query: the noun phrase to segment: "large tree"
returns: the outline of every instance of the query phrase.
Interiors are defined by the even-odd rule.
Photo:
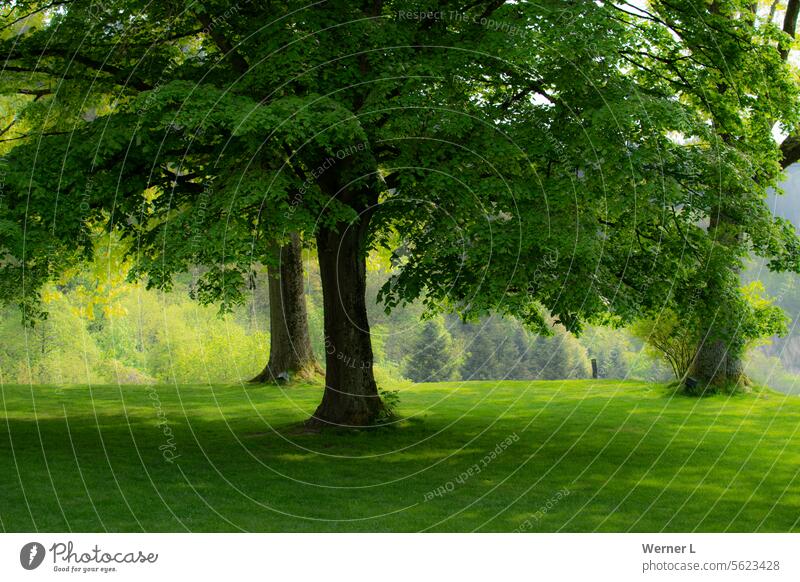
[[[737,148],[751,160],[761,159],[763,163],[740,167],[759,174],[749,178],[739,173],[724,174],[706,188],[709,204],[707,215],[708,245],[703,251],[692,282],[675,297],[681,322],[674,335],[682,340],[699,335],[701,341],[693,346],[688,373],[700,384],[699,393],[708,388],[733,388],[747,381],[742,360],[747,345],[761,334],[781,328],[765,324],[764,314],[757,310],[741,290],[740,275],[744,262],[754,253],[771,258],[770,268],[797,271],[797,252],[793,226],[788,221],[772,220],[761,189],[749,187],[753,183],[769,183],[762,178],[774,176],[798,159],[795,107],[791,102],[776,108],[767,93],[770,84],[783,82],[779,74],[753,66],[753,58],[786,63],[795,33],[800,2],[791,0],[779,11],[777,2],[763,3],[753,2],[727,3],[715,1],[704,4],[655,1],[637,10],[649,20],[647,26],[666,27],[672,34],[651,61],[647,73],[671,82],[679,95],[700,101],[708,111],[708,121],[715,128],[715,148],[724,156],[733,141],[749,140],[750,146]],[[780,145],[780,151],[766,155],[775,144],[774,129],[791,133]],[[702,76],[693,75],[691,60],[699,57],[708,60]],[[764,54],[754,50],[742,52],[740,47],[764,42],[773,52]],[[767,76],[759,81],[729,74],[726,69]]]
[[[271,262],[268,268],[268,287],[270,322],[270,338],[269,359],[264,369],[252,379],[250,383],[262,383],[275,382],[289,377],[300,378],[313,378],[322,372],[313,351],[309,331],[305,292],[303,249],[298,233],[291,233],[283,246],[273,245]]]
[[[295,377],[314,377],[322,371],[312,350],[307,317],[304,284],[302,247],[298,233],[290,233],[284,246],[273,245],[262,248],[254,248],[253,261],[264,261],[267,265],[270,315],[269,358],[264,368],[250,382],[255,383],[273,382],[288,375]],[[26,7],[22,4],[10,12],[2,36],[11,39],[34,27],[44,27],[56,7],[43,3],[39,12],[32,4]],[[47,102],[57,93],[50,85],[61,80],[62,73],[47,72],[45,67],[39,67],[35,72],[31,70],[27,81],[37,85],[38,89],[28,91],[26,82],[23,86],[16,85],[12,77],[10,87],[17,99],[27,96],[30,101]],[[101,108],[116,97],[120,83],[104,85],[108,92],[101,96],[101,88],[97,87],[86,104],[90,117],[95,117],[98,104]],[[25,136],[26,124],[18,118],[4,127],[4,133],[12,142]],[[87,22],[90,26],[99,25],[106,9],[96,3],[89,7]],[[148,84],[124,84],[130,96],[153,89]],[[91,81],[97,71],[90,68],[81,72]],[[206,21],[206,17],[197,14],[198,25]],[[17,102],[17,109],[25,109],[27,104]],[[8,66],[9,71],[20,72],[15,66]],[[200,244],[200,236],[194,242],[196,246]],[[53,116],[60,109],[51,109]]]
[[[8,22],[43,10],[48,17],[2,42],[4,90],[36,95],[19,114],[32,129],[13,151],[2,208],[4,258],[0,270],[3,297],[15,296],[33,310],[38,286],[60,262],[74,260],[87,225],[102,222],[134,242],[135,273],[166,289],[174,274],[197,264],[206,266],[197,288],[198,298],[227,305],[240,299],[260,250],[288,243],[293,232],[316,246],[322,281],[326,343],[326,388],[312,425],[367,425],[383,412],[372,370],[372,352],[365,300],[366,254],[373,247],[391,247],[396,271],[379,296],[389,308],[421,298],[432,311],[453,310],[468,318],[494,312],[513,314],[534,328],[546,329],[550,315],[571,331],[587,320],[626,319],[661,308],[690,283],[714,243],[703,225],[717,207],[719,189],[742,215],[741,226],[753,249],[789,268],[798,266],[796,235],[769,215],[763,196],[779,177],[778,148],[769,131],[775,120],[795,121],[795,86],[775,47],[786,35],[756,19],[736,19],[751,3],[733,0],[717,3],[715,16],[693,10],[693,1],[653,2],[658,12],[644,12],[635,4],[546,0],[542,2],[330,1],[309,6],[299,2],[170,4],[128,0],[103,3],[69,0],[56,4],[20,0],[4,18]],[[722,51],[712,41],[712,33],[726,39]],[[709,93],[710,83],[735,88]]]

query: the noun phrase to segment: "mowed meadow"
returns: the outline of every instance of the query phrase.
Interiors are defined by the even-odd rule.
[[[402,385],[397,420],[374,429],[305,431],[300,423],[313,413],[323,389],[317,385],[251,387],[238,385],[66,386],[3,385],[0,439],[0,525],[4,531],[395,531],[541,531],[545,532],[640,531],[797,531],[800,523],[800,399],[763,389],[740,395],[687,398],[666,385],[614,380],[463,382]]]

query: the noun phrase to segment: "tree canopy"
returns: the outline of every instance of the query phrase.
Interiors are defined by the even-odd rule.
[[[13,128],[0,213],[0,297],[35,309],[38,289],[57,271],[88,254],[88,233],[99,224],[128,240],[134,275],[167,289],[174,275],[198,264],[204,268],[195,292],[200,300],[230,305],[240,300],[257,262],[270,262],[268,249],[296,232],[318,248],[325,301],[325,335],[330,339],[325,400],[316,415],[327,423],[364,424],[378,413],[364,300],[364,255],[369,248],[391,249],[395,273],[380,295],[388,309],[420,298],[431,311],[456,311],[469,319],[492,311],[515,316],[544,332],[551,319],[576,332],[587,321],[624,321],[656,309],[691,289],[716,240],[705,227],[719,209],[735,219],[745,251],[767,257],[775,269],[800,270],[800,247],[793,227],[770,213],[765,201],[768,188],[776,186],[784,156],[772,133],[776,124],[790,134],[797,122],[797,87],[782,54],[792,39],[742,0],[718,0],[708,5],[686,0],[640,3],[368,1],[203,3],[68,0],[60,3],[16,1],[2,17],[0,92],[23,99]],[[355,372],[341,362],[359,361]]]

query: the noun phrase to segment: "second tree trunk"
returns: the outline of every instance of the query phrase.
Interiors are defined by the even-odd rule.
[[[302,247],[299,236],[293,232],[288,243],[274,252],[277,266],[268,266],[270,324],[270,349],[268,363],[262,372],[250,381],[256,383],[273,382],[287,375],[291,378],[310,378],[322,372],[314,356],[310,339],[304,285]]]

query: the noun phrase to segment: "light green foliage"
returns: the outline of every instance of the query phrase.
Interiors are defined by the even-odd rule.
[[[643,319],[636,322],[631,329],[632,333],[647,346],[649,352],[655,356],[663,359],[671,368],[674,378],[681,380],[685,377],[694,359],[698,346],[704,337],[696,320],[688,317],[682,317],[670,309],[664,309],[655,319]]]
[[[758,280],[763,286],[765,294],[773,299],[775,304],[782,308],[788,314],[800,314],[800,277],[793,273],[776,273],[768,271],[762,262],[753,262],[743,274],[744,285],[748,285]],[[800,330],[796,327],[788,331],[793,335],[797,334]]]
[[[631,328],[633,335],[645,343],[651,353],[664,359],[671,367],[675,378],[683,380],[695,357],[698,345],[703,341],[707,341],[721,330],[731,330],[724,338],[729,350],[745,355],[746,351],[766,342],[772,337],[786,335],[788,319],[783,309],[773,303],[773,299],[767,295],[764,284],[759,280],[755,280],[726,294],[727,303],[722,303],[713,312],[714,328],[708,331],[703,328],[701,314],[687,310],[681,315],[670,309],[664,309],[655,318],[638,320]]]
[[[767,295],[764,284],[760,281],[755,281],[743,286],[742,292],[746,305],[746,318],[740,322],[742,333],[746,340],[749,348],[760,342],[766,341],[772,336],[783,336],[787,334],[789,318],[782,308],[774,303],[774,298]]]
[[[198,306],[187,299],[176,304],[158,305],[158,313],[147,314],[161,324],[153,333],[145,347],[147,368],[158,380],[181,383],[198,382],[216,383],[245,381],[253,376],[253,371],[263,365],[264,358],[268,351],[268,335],[262,332],[248,334],[244,328],[231,318],[220,319],[213,308]]]
[[[102,354],[95,340],[86,328],[86,321],[79,316],[78,311],[62,294],[50,291],[47,305],[51,312],[50,317],[33,328],[23,326],[18,310],[10,308],[5,310],[0,318],[0,372],[3,382],[40,384],[45,383],[67,384],[97,382],[107,382],[111,379],[100,372]]]
[[[4,382],[56,384],[95,383],[145,384],[157,382],[242,382],[252,377],[268,353],[269,337],[265,332],[249,330],[232,316],[220,319],[215,309],[198,305],[189,298],[185,288],[167,297],[145,289],[140,285],[129,286],[124,295],[117,300],[114,312],[99,318],[88,318],[85,310],[84,295],[76,284],[67,283],[74,289],[63,293],[53,290],[45,292],[48,318],[32,327],[24,326],[17,309],[7,309],[0,318],[0,370]],[[77,279],[83,283],[91,280],[89,273],[81,273]]]

